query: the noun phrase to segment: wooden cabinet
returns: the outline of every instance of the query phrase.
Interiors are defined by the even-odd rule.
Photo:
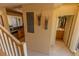
[[[10,29],[11,33],[19,40],[21,40],[23,38],[24,40],[24,29],[23,22],[22,15],[13,14],[9,14],[7,15],[8,21],[8,22]]]
[[[57,30],[56,37],[56,39],[63,39],[64,31]]]
[[[24,28],[22,26],[18,31],[18,38],[20,38],[24,37]]]
[[[23,37],[24,39],[24,27],[22,27],[24,26],[20,27],[16,29],[11,31],[11,32],[18,40],[23,41],[24,41]]]

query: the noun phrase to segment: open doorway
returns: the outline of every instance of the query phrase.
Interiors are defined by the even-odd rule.
[[[25,38],[24,33],[24,25],[22,13],[14,10],[12,9],[6,9],[8,21],[10,32],[13,36],[15,36],[19,41],[24,42],[25,40],[25,39],[24,36]]]
[[[58,20],[59,18],[58,25],[56,32],[56,40],[63,40],[64,33],[66,22],[67,20],[65,16],[60,16],[59,15]]]
[[[56,42],[58,40],[62,41],[67,45],[69,45],[71,40],[70,41],[71,30],[72,32],[73,20],[73,15],[68,15],[64,16],[60,16],[58,17],[59,21],[58,22],[58,26],[56,32]]]
[[[69,49],[68,50],[70,42],[71,41],[70,37],[72,29],[73,24],[73,20],[74,20],[72,15],[66,15],[64,16],[59,16],[58,19],[58,23],[56,24],[58,24],[56,32],[56,37],[55,42],[56,42],[54,47],[52,47],[52,52],[51,50],[52,54],[53,55],[57,55],[60,56],[58,55],[64,56],[62,55],[66,56],[70,56],[73,55]]]

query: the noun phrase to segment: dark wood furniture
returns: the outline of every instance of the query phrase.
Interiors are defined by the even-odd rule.
[[[64,31],[57,30],[56,35],[56,39],[59,40],[59,39],[62,40],[64,35]]]
[[[23,37],[24,39],[24,27],[22,26],[20,27],[14,28],[14,30],[11,30],[11,32],[18,40],[24,41]],[[21,39],[22,39],[23,40],[21,40]]]

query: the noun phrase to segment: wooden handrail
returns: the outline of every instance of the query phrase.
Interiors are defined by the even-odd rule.
[[[21,42],[17,39],[8,31],[1,25],[0,26],[0,44],[2,48],[2,50],[7,54],[5,55],[18,56],[22,56],[27,55],[26,49],[26,45],[25,42]]]
[[[0,29],[2,29],[2,31],[3,31],[9,36],[13,39],[12,40],[19,44],[23,44],[12,35],[11,34],[8,30],[7,30],[1,25],[0,24]]]

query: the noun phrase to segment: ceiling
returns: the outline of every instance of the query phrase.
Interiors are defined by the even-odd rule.
[[[20,7],[23,3],[0,3],[0,5],[1,7],[12,8]]]
[[[0,6],[10,8],[14,8],[21,7],[21,5],[26,4],[31,4],[31,3],[4,3],[0,3]],[[58,6],[62,5],[64,3],[46,3],[49,4],[53,4],[55,7]],[[77,4],[75,5],[79,5],[79,4]],[[35,4],[35,3],[32,3],[33,4]],[[37,4],[38,4],[40,3],[36,3]],[[44,4],[46,4],[45,2]],[[74,2],[73,4],[75,4]],[[41,4],[42,4],[42,3],[41,2]],[[70,3],[69,2],[69,4],[70,4]]]
[[[27,4],[31,4],[31,3],[4,3],[0,3],[0,6],[8,8],[14,8],[21,7],[21,5],[25,4],[29,5]],[[53,4],[55,6],[62,5],[62,3],[56,4],[58,3],[44,3],[45,4],[43,5],[47,4],[49,5]],[[39,5],[44,4],[42,3],[32,3],[32,4],[41,4]]]
[[[64,3],[0,3],[0,6],[3,7],[11,9],[18,11],[20,11],[21,13],[20,7],[21,9],[21,5],[25,4],[29,5],[27,4],[38,4],[42,5],[40,4],[48,5],[46,4],[51,5],[53,5],[54,8],[58,7],[62,5],[64,5]],[[79,5],[79,4],[75,4],[75,5]],[[66,2],[66,4],[67,4],[67,3]],[[69,4],[70,4],[70,3],[69,2]]]

